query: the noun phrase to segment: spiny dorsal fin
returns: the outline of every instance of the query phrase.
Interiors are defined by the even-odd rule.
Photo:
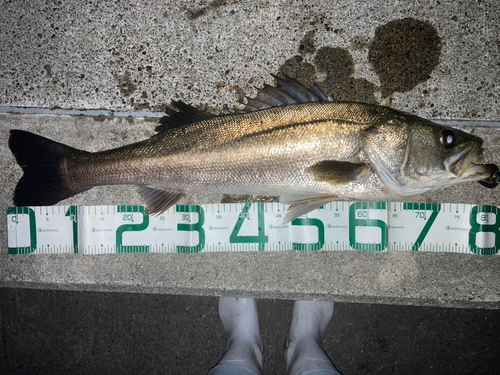
[[[312,102],[332,102],[336,100],[326,96],[316,84],[310,89],[308,89],[295,80],[288,76],[282,79],[272,74],[277,83],[276,87],[265,85],[263,89],[259,89],[256,98],[247,98],[247,104],[243,110],[236,111],[236,113],[245,113],[270,108]],[[197,109],[181,101],[176,101],[171,104],[176,110],[167,107],[165,116],[160,119],[159,124],[155,130],[158,132],[167,131],[185,125],[208,119],[217,116],[211,113]]]
[[[287,75],[283,80],[274,75],[271,75],[276,79],[277,83],[276,87],[265,85],[264,88],[259,90],[257,96],[254,98],[247,98],[247,103],[245,108],[238,113],[244,113],[275,107],[312,102],[334,102],[332,98],[326,97],[319,87],[315,84],[311,89],[308,89]]]
[[[179,199],[183,197],[184,193],[175,192],[171,192],[146,186],[140,186],[139,190],[139,194],[145,201],[147,210],[149,214],[154,215],[159,214],[165,211],[176,203]]]
[[[211,113],[197,109],[181,101],[176,101],[171,104],[176,110],[167,107],[166,112],[167,116],[162,117],[159,122],[159,125],[154,129],[158,132],[166,131],[185,125],[208,119],[217,116]]]

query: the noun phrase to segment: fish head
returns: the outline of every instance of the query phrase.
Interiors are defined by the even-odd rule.
[[[462,182],[483,180],[491,177],[492,170],[485,166],[471,163],[482,147],[482,139],[457,129],[440,125],[413,115],[401,114],[364,130],[361,135],[363,149],[369,160],[371,165],[386,186],[397,194],[403,196],[413,195]]]

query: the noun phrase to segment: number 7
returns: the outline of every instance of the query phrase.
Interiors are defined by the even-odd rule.
[[[403,210],[414,210],[412,209],[420,210],[431,210],[432,213],[423,228],[417,239],[412,247],[412,251],[418,251],[433,224],[441,209],[441,204],[420,203],[404,203]]]

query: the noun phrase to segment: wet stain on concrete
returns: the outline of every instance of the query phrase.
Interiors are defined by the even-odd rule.
[[[186,9],[189,20],[195,20],[200,17],[206,14],[210,11],[217,8],[227,5],[228,1],[226,0],[214,0],[208,5],[204,7],[197,9]]]
[[[151,108],[150,104],[146,102],[141,102],[139,103],[134,103],[133,109],[137,111],[144,110],[150,110]]]
[[[442,42],[435,27],[429,21],[423,21],[412,18],[407,18],[392,21],[376,28],[374,37],[369,46],[369,60],[380,79],[381,83],[380,89],[382,96],[387,97],[396,92],[405,92],[410,90],[418,84],[427,80],[432,72],[439,64]]]
[[[341,101],[355,101],[369,103],[375,103],[376,99],[374,93],[377,89],[375,85],[365,79],[361,79],[352,77],[354,73],[354,61],[350,53],[346,49],[335,47],[322,47],[316,53],[314,57],[314,65],[304,61],[304,57],[297,55],[285,61],[277,73],[283,75],[287,75],[295,79],[308,87],[312,87],[316,82],[326,95]],[[317,79],[317,73],[323,73],[327,77],[321,81]]]
[[[317,68],[319,72],[324,73],[331,77],[336,76],[340,77],[343,79],[350,77],[354,72],[354,61],[348,50],[336,47],[322,47],[317,53],[314,59]]]
[[[342,101],[355,101],[367,103],[375,103],[376,101],[374,94],[377,88],[373,83],[363,78],[353,78],[355,64],[350,52],[345,49],[329,47],[323,47],[317,52],[314,60],[318,71],[322,73],[326,73],[326,79],[318,84],[320,88],[336,99]]]
[[[351,49],[355,51],[363,51],[369,47],[369,41],[365,38],[361,36],[355,36],[355,37],[351,39],[350,44]]]
[[[441,51],[441,40],[435,27],[428,22],[410,18],[392,21],[377,28],[373,39],[370,43],[365,37],[355,36],[350,41],[350,49],[357,51],[363,51],[369,49],[368,54],[369,60],[380,79],[381,83],[380,88],[364,78],[354,78],[355,64],[351,53],[345,48],[326,46],[316,50],[314,38],[314,31],[308,31],[298,45],[298,54],[285,61],[279,69],[278,74],[287,75],[310,87],[316,82],[325,94],[341,101],[355,101],[369,103],[377,103],[375,92],[380,91],[383,97],[387,97],[396,92],[405,92],[410,90],[420,83],[426,81],[439,63],[439,58]],[[307,61],[311,54],[314,65]],[[324,76],[323,80],[318,80],[318,76]],[[332,31],[338,35],[340,30]]]
[[[130,72],[127,71],[124,75],[117,75],[116,78],[118,82],[118,87],[120,91],[122,96],[126,97],[129,96],[136,90],[136,86],[131,78]]]
[[[104,122],[109,119],[108,117],[103,115],[104,116],[93,116],[91,117],[94,121],[99,122]]]
[[[285,61],[279,69],[277,74],[282,76],[287,75],[297,80],[307,87],[312,87],[315,82],[316,70],[315,66],[309,63],[305,62],[302,56],[296,55]]]
[[[299,53],[302,54],[310,54],[315,52],[315,45],[314,40],[315,30],[311,30],[310,32],[309,30],[301,41],[299,47]]]

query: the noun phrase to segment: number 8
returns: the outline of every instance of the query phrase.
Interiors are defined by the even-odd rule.
[[[499,215],[500,211],[498,207],[494,206],[486,206],[483,205],[479,206],[474,206],[470,213],[470,222],[471,228],[469,232],[469,242],[470,250],[476,254],[483,255],[495,255],[500,249],[500,226]],[[495,246],[486,248],[478,247],[476,241],[476,234],[481,232],[492,233],[495,235]],[[495,214],[495,224],[481,224],[477,222],[477,213],[491,213]]]

